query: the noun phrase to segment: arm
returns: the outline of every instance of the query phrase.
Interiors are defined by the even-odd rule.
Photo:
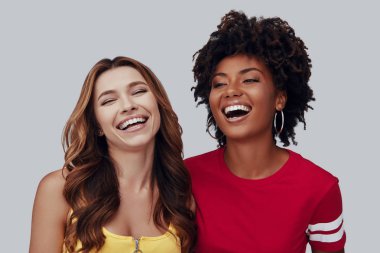
[[[344,253],[344,249],[342,249],[342,250],[334,252],[329,252],[317,250],[312,250],[312,253]]]
[[[67,214],[69,210],[69,207],[63,195],[65,180],[62,175],[62,170],[58,170],[49,174],[42,179],[38,187],[34,202],[32,217],[32,224],[30,245],[29,252],[32,253],[55,253],[62,252],[63,240]]]
[[[346,238],[343,221],[342,210],[342,202],[341,195],[338,183],[333,185],[320,202],[318,207],[315,212],[308,229],[311,248],[313,253],[344,253],[344,247]]]

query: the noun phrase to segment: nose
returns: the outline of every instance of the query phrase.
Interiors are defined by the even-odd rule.
[[[225,92],[225,98],[240,97],[242,94],[241,90],[239,89],[238,84],[232,83],[230,83],[227,87],[226,91]]]
[[[120,111],[123,113],[127,113],[132,111],[137,110],[137,106],[132,99],[128,97],[125,97],[121,99],[120,106]]]

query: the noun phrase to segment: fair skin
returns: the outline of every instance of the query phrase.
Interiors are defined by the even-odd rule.
[[[147,83],[138,71],[130,67],[121,67],[108,71],[101,75],[97,81],[95,89],[95,114],[99,124],[107,139],[110,155],[114,159],[119,179],[121,198],[120,207],[115,216],[105,227],[110,231],[116,234],[127,235],[137,238],[143,236],[158,236],[163,232],[155,226],[152,217],[154,204],[157,198],[157,189],[151,189],[150,182],[154,151],[154,138],[160,126],[160,116],[156,100]],[[142,124],[132,122],[142,120]],[[133,124],[127,126],[129,122]],[[124,126],[128,127],[122,130]]]
[[[120,187],[120,206],[115,215],[104,227],[112,233],[139,238],[143,236],[158,236],[165,232],[154,224],[152,216],[154,205],[157,199],[158,190],[151,188],[150,180],[153,162],[155,136],[160,126],[160,116],[156,100],[146,81],[137,70],[130,67],[120,67],[106,71],[100,75],[95,85],[94,92],[94,99],[92,103],[98,123],[107,141],[110,156],[115,163]],[[46,175],[40,183],[37,191],[33,210],[31,240],[29,252],[43,253],[62,252],[65,224],[70,209],[63,195],[65,180],[62,174],[62,169]],[[64,176],[69,172],[64,171]]]
[[[34,202],[32,218],[32,224],[30,245],[29,252],[34,253],[62,252],[63,239],[67,215],[70,209],[62,193],[64,188],[65,180],[62,175],[62,170],[57,170],[45,176],[39,184]]]
[[[240,54],[227,57],[220,61],[216,68],[211,81],[211,90],[209,98],[210,107],[213,115],[218,126],[226,136],[228,146],[225,151],[225,161],[231,172],[240,177],[250,179],[262,179],[270,176],[280,169],[282,165],[286,162],[289,156],[287,151],[276,146],[273,141],[272,132],[273,117],[276,111],[281,111],[285,106],[287,97],[285,92],[278,91],[274,86],[271,74],[269,70],[262,61],[256,58]],[[315,253],[327,253],[327,252],[316,250],[311,250]],[[337,252],[335,253],[343,253],[345,249]]]

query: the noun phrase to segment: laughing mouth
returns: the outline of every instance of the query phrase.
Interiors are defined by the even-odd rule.
[[[117,126],[117,129],[122,130],[126,130],[131,127],[134,126],[141,124],[144,124],[147,120],[149,118],[141,117],[137,117],[125,121],[121,123]]]
[[[223,109],[223,112],[225,116],[229,119],[238,118],[247,115],[252,109],[251,107],[244,105],[231,105],[233,106],[228,106]]]

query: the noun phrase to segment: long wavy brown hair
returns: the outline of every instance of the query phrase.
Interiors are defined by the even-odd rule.
[[[151,185],[157,185],[159,196],[154,209],[153,215],[154,223],[161,228],[165,228],[169,223],[173,225],[181,242],[181,252],[192,252],[196,241],[196,229],[194,214],[191,210],[192,199],[190,177],[182,159],[183,155],[183,146],[181,138],[182,130],[178,122],[178,118],[172,108],[167,95],[160,81],[148,67],[133,59],[125,57],[117,57],[113,59],[102,59],[92,68],[86,78],[75,108],[65,126],[62,138],[62,142],[65,152],[65,160],[64,167],[69,171],[64,188],[64,195],[72,210],[67,222],[64,241],[65,249],[70,252],[76,252],[77,241],[81,241],[82,247],[78,252],[88,252],[94,249],[98,251],[104,245],[105,237],[101,228],[113,217],[120,205],[119,184],[114,165],[108,153],[108,149],[105,137],[98,134],[98,125],[95,117],[93,105],[94,87],[98,77],[105,71],[122,66],[129,66],[134,68],[144,77],[151,89],[157,101],[161,119],[161,125],[156,136],[153,167],[151,181]]]

